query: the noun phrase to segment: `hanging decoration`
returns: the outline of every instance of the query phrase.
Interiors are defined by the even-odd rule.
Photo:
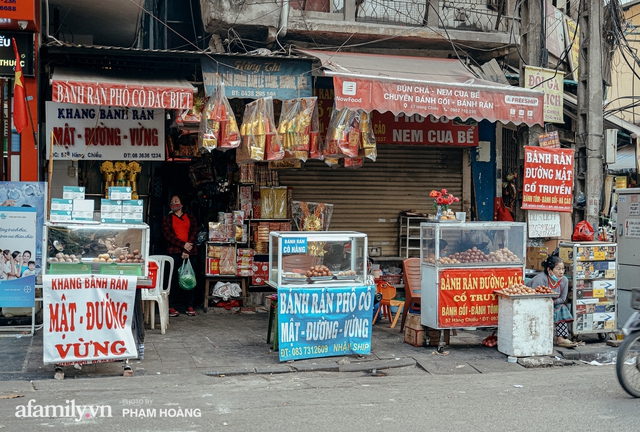
[[[284,152],[280,138],[276,132],[274,118],[273,99],[270,97],[255,100],[246,105],[242,124],[240,130],[242,137],[242,143],[236,154],[236,162],[241,163],[280,160],[284,158]]]
[[[226,150],[238,147],[241,144],[240,135],[234,113],[225,94],[223,79],[220,79],[211,96],[203,109],[201,123],[200,121],[199,142],[200,146],[210,151],[214,149]]]

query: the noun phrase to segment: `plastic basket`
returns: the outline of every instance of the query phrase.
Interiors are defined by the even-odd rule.
[[[381,275],[380,279],[391,284],[398,284],[400,283],[402,279],[402,275],[400,274],[389,274],[387,275]]]

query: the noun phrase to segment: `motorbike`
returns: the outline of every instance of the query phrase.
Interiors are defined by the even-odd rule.
[[[640,398],[640,295],[640,289],[633,289],[631,296],[631,306],[635,311],[623,326],[622,331],[624,335],[624,339],[618,350],[618,354],[616,362],[616,372],[618,380],[623,389],[630,395],[637,398]]]

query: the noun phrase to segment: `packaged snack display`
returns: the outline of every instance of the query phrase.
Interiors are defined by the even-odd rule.
[[[328,231],[333,210],[333,204],[325,203],[320,203],[293,201],[292,204],[292,217],[297,231]]]
[[[281,141],[276,131],[274,120],[273,99],[269,97],[256,100],[246,105],[243,120],[241,127],[242,143],[239,150],[236,154],[236,161],[240,163],[275,160],[281,160],[284,156],[284,152]]]
[[[272,218],[276,219],[287,218],[288,211],[288,204],[287,187],[263,187],[260,188],[261,218],[269,219]]]
[[[301,98],[283,101],[282,110],[278,127],[278,133],[281,139],[286,159],[299,159],[305,162],[309,155],[310,146],[313,136],[316,143],[318,134],[319,125],[317,105],[317,97]]]
[[[205,104],[205,98],[203,89],[200,89],[194,97],[194,102],[191,108],[180,111],[175,110],[175,123],[178,128],[190,128],[195,129],[199,127],[201,122],[201,113]]]
[[[375,152],[370,149],[375,149],[376,145],[375,137],[372,130],[370,114],[360,110],[354,111],[347,108],[333,111],[327,132],[326,142],[323,151],[324,157],[345,158],[349,158],[368,157],[375,161]]]
[[[210,150],[217,148],[221,150],[224,150],[238,147],[241,143],[239,131],[235,117],[225,94],[223,81],[220,80],[204,108],[202,114],[202,120],[200,124],[199,138],[200,146]]]

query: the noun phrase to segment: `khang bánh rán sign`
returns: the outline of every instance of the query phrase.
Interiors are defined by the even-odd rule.
[[[498,326],[498,300],[493,291],[501,289],[515,283],[523,283],[523,270],[521,266],[515,268],[499,268],[489,269],[479,268],[457,269],[445,269],[440,271],[438,275],[438,303],[437,320],[439,328]]]
[[[531,210],[566,212],[572,212],[572,196],[574,177],[574,155],[572,149],[568,149],[527,146],[525,150],[522,209]]]

